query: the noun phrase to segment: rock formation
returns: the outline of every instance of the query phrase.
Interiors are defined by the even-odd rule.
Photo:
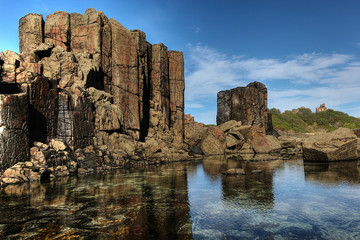
[[[217,96],[217,123],[218,127],[225,135],[226,152],[231,153],[250,154],[273,153],[277,153],[281,151],[281,146],[276,137],[270,135],[276,135],[272,123],[272,119],[270,111],[267,108],[267,89],[264,84],[257,82],[252,82],[245,87],[241,87],[219,92]]]
[[[358,159],[357,145],[358,141],[357,136],[355,135],[353,130],[345,128],[340,128],[336,130],[328,133],[319,133],[309,138],[305,138],[303,141],[303,147],[304,161],[328,162],[335,161],[350,160],[354,160]]]
[[[327,110],[326,106],[325,108],[325,103],[324,103],[320,105],[321,106],[316,108],[316,113],[323,112]]]
[[[0,172],[16,163],[29,161],[29,149],[36,143],[48,144],[55,139],[64,143],[73,151],[93,146],[102,150],[113,159],[117,158],[125,161],[123,157],[133,154],[133,158],[144,158],[150,156],[165,156],[159,153],[168,151],[172,157],[181,155],[184,138],[184,61],[182,52],[170,51],[162,44],[151,44],[147,42],[145,33],[139,30],[129,30],[113,19],[108,19],[102,12],[89,8],[83,15],[76,13],[56,12],[47,16],[45,22],[40,14],[28,14],[19,20],[19,33],[20,55],[11,51],[0,52],[0,155],[1,159]],[[148,143],[157,141],[157,148]],[[114,165],[115,160],[110,162]]]
[[[257,132],[260,132],[264,134],[271,134],[273,130],[271,114],[267,108],[267,89],[265,85],[259,82],[254,82],[249,84],[245,87],[239,87],[232,89],[224,91],[220,91],[217,96],[217,125],[221,125],[221,124],[231,120],[241,121],[244,125],[250,125],[255,127]]]

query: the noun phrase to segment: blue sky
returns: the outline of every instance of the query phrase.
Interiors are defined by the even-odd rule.
[[[109,17],[117,20],[129,29],[139,29],[145,32],[150,43],[163,42],[171,50],[184,51],[185,63],[186,91],[185,95],[186,113],[191,113],[198,122],[215,123],[216,115],[216,95],[218,91],[246,85],[253,81],[263,82],[268,88],[268,108],[274,107],[284,110],[306,106],[313,110],[323,102],[326,106],[360,118],[360,0],[225,0],[221,1],[205,0],[180,1],[168,0],[97,1],[91,0],[83,1],[17,0],[19,1],[1,1],[0,30],[0,52],[8,49],[18,52],[18,19],[30,12],[40,13],[45,16],[56,11],[62,11],[84,13],[87,8],[91,7],[102,11]]]

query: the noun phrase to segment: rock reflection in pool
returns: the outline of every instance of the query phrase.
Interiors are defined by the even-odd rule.
[[[320,164],[303,164],[302,160],[280,160],[260,162],[248,162],[232,158],[211,157],[204,159],[202,163],[181,163],[130,171],[120,171],[77,178],[71,177],[44,184],[34,183],[8,187],[2,190],[0,198],[0,235],[2,239],[51,239],[55,238],[113,239],[360,239],[360,186],[358,162]],[[227,176],[220,174],[230,168],[244,168],[246,175],[236,176]],[[262,170],[261,174],[252,174],[252,170]]]
[[[100,175],[94,175],[76,178],[64,178],[59,181],[43,184],[38,183],[26,184],[19,186],[10,186],[3,190],[0,198],[1,204],[0,226],[2,238],[39,239],[51,238],[118,239],[162,239],[191,238],[191,224],[189,220],[189,208],[187,196],[187,174],[186,165],[174,165],[158,167],[141,171],[127,172],[117,172]]]

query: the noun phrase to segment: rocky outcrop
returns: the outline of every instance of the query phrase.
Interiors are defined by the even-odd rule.
[[[252,82],[245,87],[241,87],[219,92],[217,98],[217,122],[219,129],[225,133],[226,137],[226,152],[230,153],[251,154],[262,154],[279,153],[282,149],[277,137],[278,136],[272,125],[272,117],[270,112],[267,108],[267,90],[264,84],[257,82]]]
[[[19,19],[19,43],[20,53],[30,53],[38,47],[43,41],[44,40],[43,31],[44,22],[41,14],[37,14],[31,13]]]
[[[340,128],[336,130],[328,133],[320,133],[308,138],[303,139],[303,149],[304,161],[328,162],[335,161],[350,160],[354,160],[358,158],[357,147],[357,138],[352,129]]]
[[[203,135],[201,140],[200,147],[205,155],[223,155],[225,152],[225,145],[226,147],[225,138],[225,134],[220,130],[216,127],[213,127],[215,126],[207,128],[207,129]]]
[[[106,147],[109,155],[124,156],[115,158],[122,160],[116,165],[123,166],[126,158],[133,154],[133,159],[154,159],[164,161],[169,157],[184,160],[184,60],[181,52],[169,51],[164,44],[151,44],[147,42],[145,33],[139,30],[129,30],[113,19],[108,19],[102,12],[89,8],[83,15],[76,13],[56,12],[47,16],[45,22],[40,14],[28,14],[19,20],[19,34],[20,54],[9,51],[0,53],[0,128],[2,165],[0,167],[0,173],[16,163],[29,161],[29,149],[36,141],[48,145],[53,138],[61,141],[73,151],[90,147]],[[21,151],[16,152],[14,141],[21,142]],[[148,143],[155,141],[157,148]]]
[[[1,89],[0,100],[0,160],[0,168],[5,169],[20,161],[23,161],[29,158],[28,117],[28,97],[26,93],[4,93],[4,88],[9,90],[10,86],[2,84],[0,84]]]
[[[327,108],[325,107],[325,103],[323,104],[321,104],[319,108],[318,106],[316,109],[316,113],[318,113],[322,112],[327,111]]]
[[[217,125],[220,125],[228,121],[232,120],[241,121],[245,125],[250,125],[256,127],[256,132],[260,132],[264,134],[272,133],[273,129],[272,124],[271,115],[267,107],[267,89],[265,85],[259,82],[254,82],[249,84],[245,87],[240,87],[224,91],[220,91],[217,96]]]
[[[255,153],[258,154],[278,153],[280,152],[282,148],[277,138],[271,135],[264,135],[266,136],[261,135],[257,135],[252,139],[251,144],[251,145]]]
[[[302,154],[302,149],[303,151],[302,144],[302,139],[297,137],[291,136],[279,136],[278,139],[282,148],[280,152],[283,156],[290,156],[295,155]]]
[[[190,149],[194,146],[198,146],[201,142],[203,134],[206,132],[207,128],[203,123],[199,123],[195,121],[194,122],[194,117],[187,113],[184,117],[184,121],[185,133],[184,140],[185,144],[189,147],[187,148]]]

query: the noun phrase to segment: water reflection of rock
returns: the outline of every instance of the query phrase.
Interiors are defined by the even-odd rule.
[[[38,239],[62,237],[108,239],[147,239],[151,238],[162,239],[184,239],[191,238],[191,232],[192,226],[190,221],[187,188],[187,173],[184,164],[175,167],[174,164],[170,166],[163,166],[136,172],[119,172],[115,174],[102,174],[77,178],[64,178],[60,181],[43,184],[38,183],[7,187],[0,198],[0,239],[8,236],[19,238],[26,238],[30,236]]]
[[[360,167],[358,161],[350,161],[346,162],[342,162],[320,163],[304,163],[305,179],[308,181],[321,183],[326,184],[338,184],[342,182],[357,184],[360,184]]]
[[[252,207],[258,209],[268,209],[273,207],[274,203],[274,197],[272,179],[272,171],[282,165],[284,161],[280,160],[256,162],[243,161],[235,158],[229,159],[222,157],[208,157],[203,160],[203,167],[206,174],[212,178],[221,177],[223,194],[223,197],[225,204],[234,204],[240,206]],[[231,168],[241,168],[245,170],[246,175],[236,176],[227,176],[220,174]],[[262,170],[262,174],[253,174],[252,170]]]
[[[167,168],[166,166],[158,167],[162,170],[156,170],[157,174],[144,174],[143,184],[141,186],[141,196],[136,197],[142,199],[143,205],[132,224],[129,235],[129,239],[145,239],[143,238],[165,239],[190,238],[189,234],[191,234],[191,225],[189,213],[190,210],[188,200],[187,175],[186,168],[183,164],[178,166],[178,168]]]

